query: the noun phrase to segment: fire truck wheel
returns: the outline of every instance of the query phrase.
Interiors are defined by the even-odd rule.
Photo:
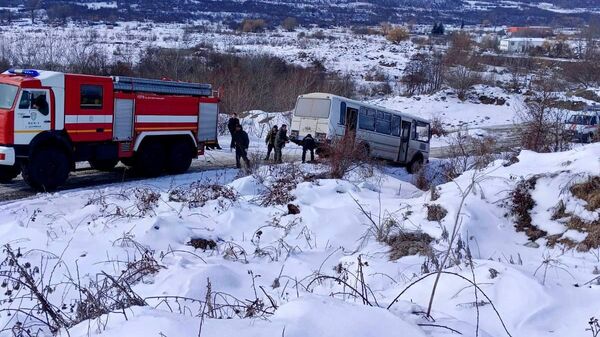
[[[0,183],[9,183],[20,174],[20,167],[18,166],[0,166]]]
[[[179,140],[172,143],[169,149],[167,164],[167,171],[172,174],[180,174],[186,172],[189,168],[193,159],[193,155],[194,149],[189,140]]]
[[[147,177],[155,177],[164,173],[166,166],[166,153],[164,145],[156,141],[150,140],[146,140],[137,152],[135,156],[133,168],[140,174]]]
[[[89,160],[89,163],[92,168],[101,171],[110,171],[115,168],[119,161],[118,159],[105,159],[103,160]]]
[[[54,147],[44,147],[37,150],[33,153],[28,161],[23,163],[22,168],[22,176],[26,183],[33,188],[42,191],[49,191],[54,190],[65,182],[68,177],[70,169],[69,161],[66,153],[63,151]]]

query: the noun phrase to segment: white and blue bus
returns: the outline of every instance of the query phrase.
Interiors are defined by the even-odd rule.
[[[308,134],[312,134],[320,146],[350,132],[367,145],[370,156],[395,162],[406,166],[408,172],[415,172],[429,157],[431,132],[430,123],[427,119],[421,118],[408,114],[374,105],[326,93],[310,93],[298,97],[293,116],[290,135],[292,139],[301,139]]]

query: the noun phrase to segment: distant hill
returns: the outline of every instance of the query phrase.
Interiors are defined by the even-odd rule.
[[[52,19],[59,20],[69,18],[77,20],[107,21],[124,20],[148,20],[164,22],[184,22],[195,19],[208,19],[233,24],[246,17],[262,18],[274,26],[287,17],[296,17],[301,24],[340,25],[376,24],[383,21],[402,22],[430,23],[437,20],[449,23],[460,23],[473,24],[485,22],[494,25],[516,25],[533,24],[573,26],[582,24],[600,16],[600,1],[596,0],[455,0],[257,0],[119,0],[97,1],[35,0],[18,1],[13,0],[0,0],[0,10],[6,12],[13,9],[9,15],[13,16],[17,15],[27,16],[28,7],[34,6],[40,10],[45,10]]]

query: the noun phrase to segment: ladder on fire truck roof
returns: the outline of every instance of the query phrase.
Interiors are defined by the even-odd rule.
[[[116,90],[128,92],[140,92],[166,94],[199,96],[210,97],[213,93],[211,84],[190,83],[170,81],[118,76],[112,76],[115,91]]]

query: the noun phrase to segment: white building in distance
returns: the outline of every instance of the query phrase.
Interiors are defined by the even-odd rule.
[[[544,38],[539,38],[517,37],[513,37],[509,38],[501,39],[499,49],[502,51],[512,53],[524,53],[533,48],[543,46],[548,40]]]

